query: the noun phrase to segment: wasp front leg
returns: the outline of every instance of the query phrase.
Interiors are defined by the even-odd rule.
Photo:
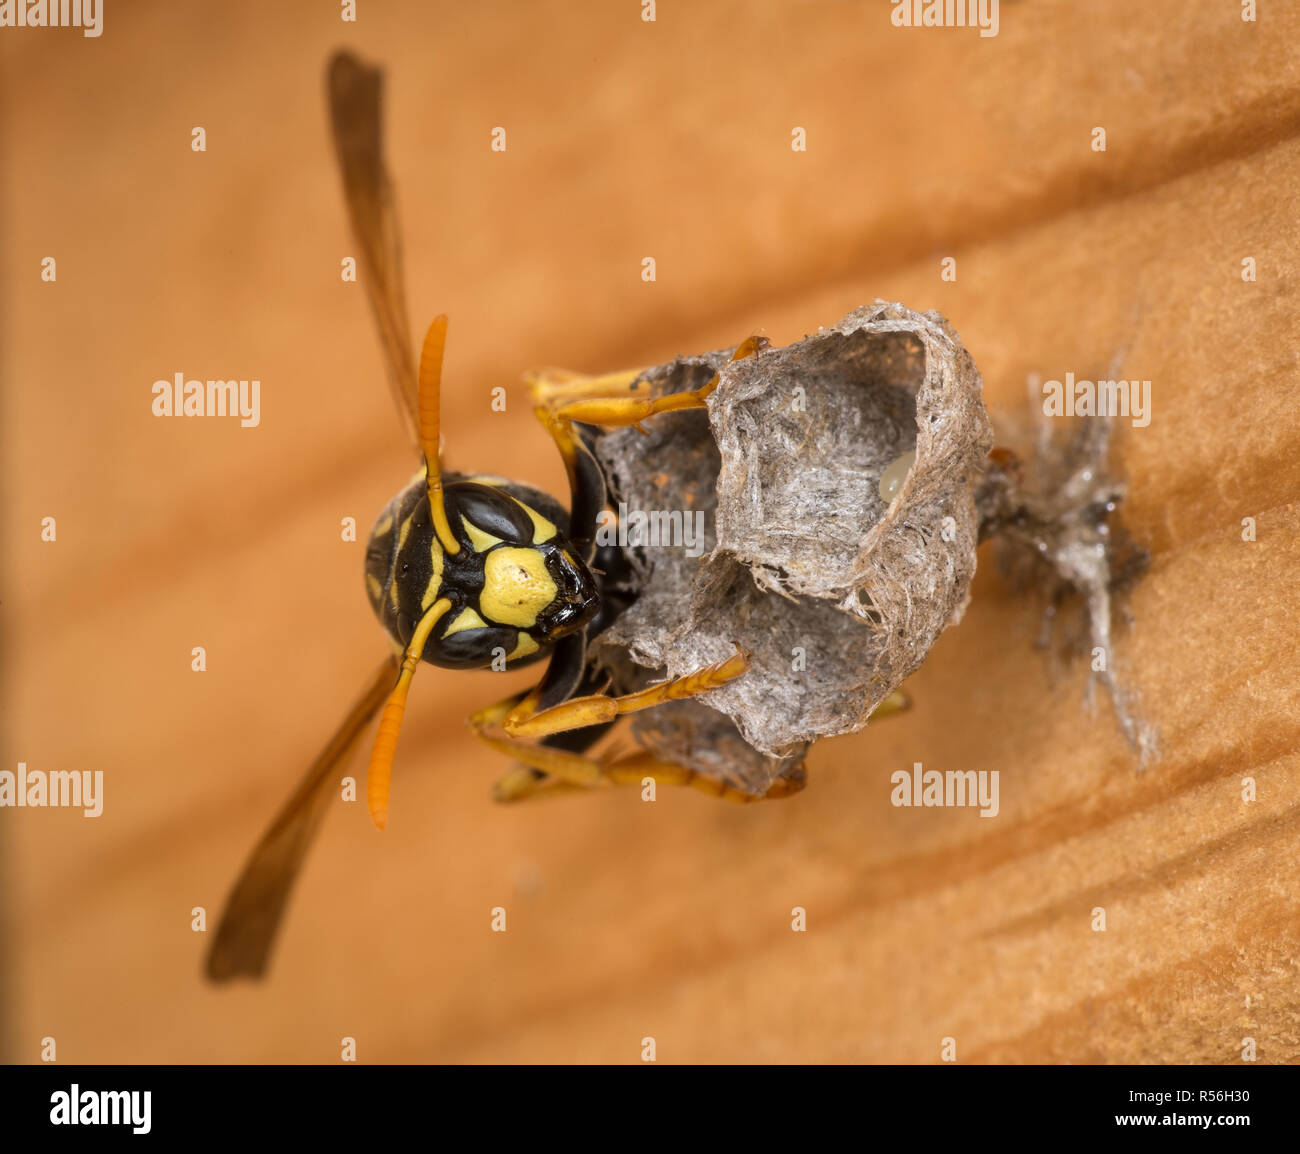
[[[638,380],[648,369],[643,367],[594,376],[556,368],[536,370],[526,374],[524,378],[535,407],[552,409],[564,404],[580,400],[627,396],[635,392]]]
[[[537,418],[554,441],[564,462],[570,486],[571,537],[583,543],[593,540],[597,523],[605,507],[606,484],[600,467],[579,432],[578,425],[637,426],[646,419],[660,413],[706,408],[708,396],[718,388],[719,373],[699,388],[655,398],[634,395],[645,370],[635,368],[592,378],[555,369],[536,372],[527,378]],[[754,354],[768,346],[767,339],[753,335],[738,346],[731,358],[732,362]]]
[[[539,417],[548,428],[575,423],[609,426],[634,426],[653,416],[664,413],[705,408],[708,396],[716,390],[721,376],[717,373],[704,385],[698,388],[656,397],[635,397],[630,394],[642,370],[631,370],[602,377],[565,379],[554,373],[535,376],[530,384]],[[770,345],[766,338],[751,335],[737,347],[731,358],[733,362],[755,354]]]

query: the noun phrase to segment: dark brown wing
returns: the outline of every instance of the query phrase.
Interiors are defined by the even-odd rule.
[[[205,965],[208,978],[218,983],[237,977],[257,978],[263,974],[292,886],[338,785],[335,770],[354,749],[361,735],[392,689],[397,673],[396,661],[390,658],[379,668],[356,703],[251,854],[227,902]]]
[[[360,266],[378,328],[392,390],[412,444],[419,453],[417,382],[403,283],[400,231],[393,189],[383,158],[381,103],[383,88],[383,71],[366,66],[348,52],[334,54],[328,69],[328,95],[333,133],[352,229],[361,254]]]

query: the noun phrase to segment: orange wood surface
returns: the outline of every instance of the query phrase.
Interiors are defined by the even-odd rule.
[[[884,2],[662,4],[649,24],[635,2],[366,5],[354,26],[327,3],[109,6],[98,40],[65,30],[0,32],[0,368],[3,374],[3,768],[104,771],[105,811],[0,810],[3,1058],[35,1062],[48,1035],[64,1062],[335,1061],[347,1035],[363,1061],[638,1061],[650,1035],[660,1061],[937,1061],[946,1036],[962,1062],[1238,1062],[1250,1036],[1263,1063],[1300,1059],[1297,570],[1300,566],[1300,423],[1295,414],[1300,303],[1300,11],[1278,2],[1244,23],[1236,3],[1002,2],[999,32],[893,29]],[[414,684],[385,834],[340,800],[308,862],[268,981],[227,990],[204,984],[193,906],[214,918],[247,851],[384,651],[360,581],[364,544],[340,541],[342,517],[366,527],[414,468],[389,400],[363,290],[339,277],[352,246],[327,129],[322,78],[328,53],[344,44],[388,68],[387,147],[402,209],[412,325],[451,314],[443,418],[450,466],[503,473],[562,493],[563,472],[518,380],[534,364],[599,371],[732,345],[754,330],[784,344],[879,296],[946,315],[980,366],[996,428],[1023,418],[1028,375],[1099,374],[1120,354],[1124,375],[1152,380],[1153,420],[1119,436],[1128,528],[1153,552],[1115,658],[1159,736],[1161,757],[1140,775],[1104,698],[1089,712],[1084,665],[1053,665],[1034,646],[1042,606],[1009,590],[985,545],[968,613],[909,684],[914,710],[813,750],[803,795],[745,808],[666,789],[649,805],[633,789],[504,808],[488,801],[501,759],[471,741],[462,718],[504,692],[501,676],[422,669]],[[153,417],[151,383],[175,375],[261,379],[261,425]],[[1001,813],[892,808],[889,776],[913,765],[1000,771]],[[508,932],[490,932],[494,906],[507,908]]]

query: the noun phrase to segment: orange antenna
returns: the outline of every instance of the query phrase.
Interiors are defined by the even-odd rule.
[[[453,602],[443,597],[433,604],[420,620],[404,653],[398,680],[385,703],[376,735],[368,770],[367,799],[372,822],[381,830],[386,827],[393,758],[404,714],[409,687],[430,633],[440,618],[450,610]]]
[[[420,440],[426,463],[426,483],[435,532],[446,553],[456,555],[461,548],[453,535],[445,512],[440,455],[440,387],[447,326],[447,315],[440,314],[432,322],[426,334],[421,353],[418,376],[418,419]]]

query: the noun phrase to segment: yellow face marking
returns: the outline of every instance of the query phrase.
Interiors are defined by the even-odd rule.
[[[414,512],[402,522],[399,532],[397,548],[399,554],[409,534]],[[398,583],[395,579],[390,586],[390,599],[395,612],[399,607],[399,594]]]
[[[524,547],[502,547],[487,553],[485,560],[485,584],[479,596],[479,604],[486,616],[496,623],[527,629],[535,625],[538,616],[558,596],[558,589],[546,569],[543,555],[535,549]]]
[[[393,522],[393,516],[389,512],[375,527],[373,533],[373,537],[379,537],[384,535],[392,528]]]
[[[534,544],[540,544],[550,540],[556,536],[558,530],[554,524],[528,505],[518,502],[531,519],[535,530],[533,538]]]
[[[485,552],[494,546],[502,543],[502,539],[480,529],[467,519],[462,518],[462,523],[470,540],[474,552]]]
[[[444,554],[440,543],[435,533],[431,539],[430,551],[433,571],[424,594],[421,607],[422,611],[427,610],[436,599],[440,590],[443,573],[444,561]]]
[[[487,624],[480,615],[471,608],[466,607],[453,621],[446,630],[443,636],[446,637],[468,629],[485,628]]]
[[[378,603],[382,596],[382,587],[380,583],[373,574],[367,573],[366,578],[367,588],[372,601]]]
[[[517,645],[507,657],[507,662],[538,652],[539,647],[538,643],[526,633],[520,632],[518,636]]]

